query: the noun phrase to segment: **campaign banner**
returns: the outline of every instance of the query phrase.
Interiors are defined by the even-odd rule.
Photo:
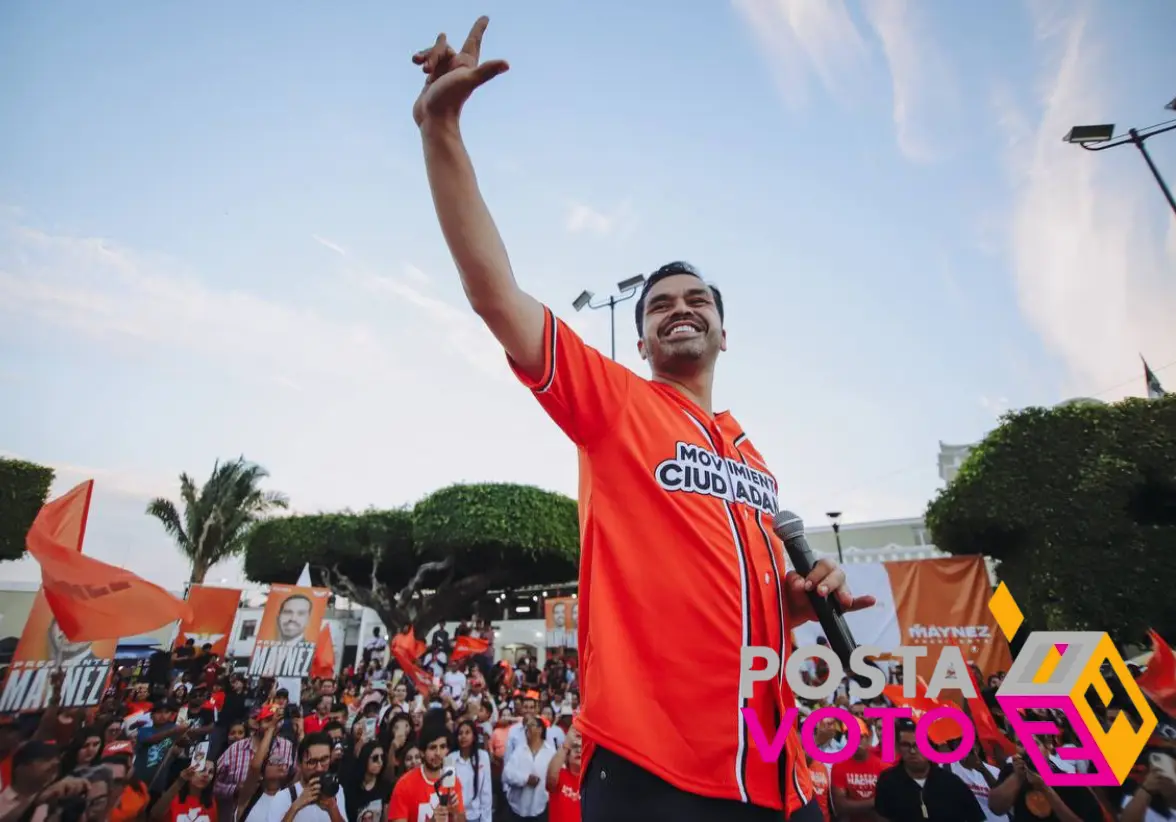
[[[324,629],[323,619],[330,594],[330,589],[275,584],[271,586],[258,630],[249,670],[249,676],[300,678],[309,675],[314,658],[319,632]]]
[[[917,674],[930,682],[939,655],[937,649],[950,645],[959,646],[965,661],[976,663],[985,676],[1010,669],[1012,658],[1008,644],[988,606],[993,590],[984,558],[976,555],[899,562],[851,564],[842,566],[851,590],[857,595],[872,594],[878,603],[873,607],[846,615],[846,621],[858,645],[876,646],[890,653],[902,646],[923,645],[928,647],[928,654],[918,660]],[[813,644],[822,633],[818,623],[810,622],[795,628],[795,636],[801,647]]]
[[[577,645],[578,623],[578,599],[574,597],[546,598],[545,603],[546,645],[547,649],[576,649]]]
[[[223,658],[226,654],[233,625],[241,598],[241,590],[193,584],[188,593],[187,600],[192,610],[192,619],[180,621],[173,648],[181,648],[188,639],[192,639],[197,650],[205,644],[212,644],[211,653]]]
[[[98,706],[107,685],[118,639],[76,642],[69,641],[59,626],[41,589],[37,594],[14,654],[0,697],[0,713],[9,713],[45,710],[52,694],[51,677],[59,667],[65,675],[61,687],[61,708],[80,708]]]

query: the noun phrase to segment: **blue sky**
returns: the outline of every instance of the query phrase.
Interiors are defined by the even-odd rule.
[[[1176,8],[1166,1],[933,3],[910,0],[756,0],[575,4],[490,0],[444,4],[346,3],[66,4],[19,1],[0,6],[0,384],[0,450],[58,467],[60,491],[88,476],[98,480],[87,551],[171,585],[187,573],[161,529],[141,513],[150,495],[175,495],[180,470],[206,477],[215,459],[244,455],[265,465],[299,511],[401,505],[451,481],[514,480],[575,493],[575,454],[525,391],[512,382],[498,349],[467,308],[432,212],[410,108],[422,80],[408,58],[443,29],[458,43],[480,12],[492,17],[483,52],[513,64],[467,106],[464,131],[521,283],[607,351],[608,312],[573,313],[571,299],[677,258],[695,262],[726,294],[730,348],[720,365],[717,401],[739,417],[781,480],[781,500],[816,522],[832,507],[852,521],[918,515],[936,488],[937,443],[980,439],[1004,409],[1092,394],[1110,400],[1144,391],[1137,351],[1176,389],[1176,226],[1139,156],[1128,147],[1094,155],[1060,141],[1073,123],[1146,125],[1164,120],[1176,73]],[[617,312],[620,359],[641,373],[629,302]],[[1151,141],[1158,164],[1176,180],[1176,132]],[[36,579],[35,565],[6,564],[5,578]]]

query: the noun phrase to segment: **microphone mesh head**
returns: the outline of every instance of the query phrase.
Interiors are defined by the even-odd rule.
[[[773,531],[783,540],[787,540],[795,537],[804,535],[804,527],[803,520],[796,514],[790,511],[784,510],[780,510],[775,516],[773,522]]]

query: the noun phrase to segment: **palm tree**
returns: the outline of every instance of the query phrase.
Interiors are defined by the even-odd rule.
[[[156,498],[147,506],[146,513],[158,519],[191,563],[190,583],[203,583],[206,574],[213,565],[242,551],[248,534],[253,525],[277,509],[288,509],[288,498],[282,493],[261,490],[257,485],[270,474],[261,466],[247,462],[243,456],[231,462],[215,462],[212,474],[200,489],[187,473],[180,474],[180,494],[183,510],[182,517],[174,502],[164,498]]]

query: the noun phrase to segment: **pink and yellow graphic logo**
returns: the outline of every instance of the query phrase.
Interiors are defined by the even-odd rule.
[[[1124,782],[1157,725],[1157,719],[1108,634],[1104,632],[1032,632],[995,696],[1042,779],[1051,786],[1118,786]],[[1080,741],[1078,746],[1057,747],[1057,756],[1065,761],[1088,761],[1087,773],[1057,772],[1035,741],[1036,737],[1057,736],[1064,730],[1052,721],[1026,719],[1022,712],[1048,710],[1061,712]],[[1094,700],[1109,706],[1112,690],[1101,669],[1108,664],[1143,720],[1139,728],[1133,728],[1126,714],[1122,711],[1109,729],[1104,729],[1095,713]],[[1023,614],[1003,582],[988,605],[1005,636],[1011,641],[1024,621]]]

